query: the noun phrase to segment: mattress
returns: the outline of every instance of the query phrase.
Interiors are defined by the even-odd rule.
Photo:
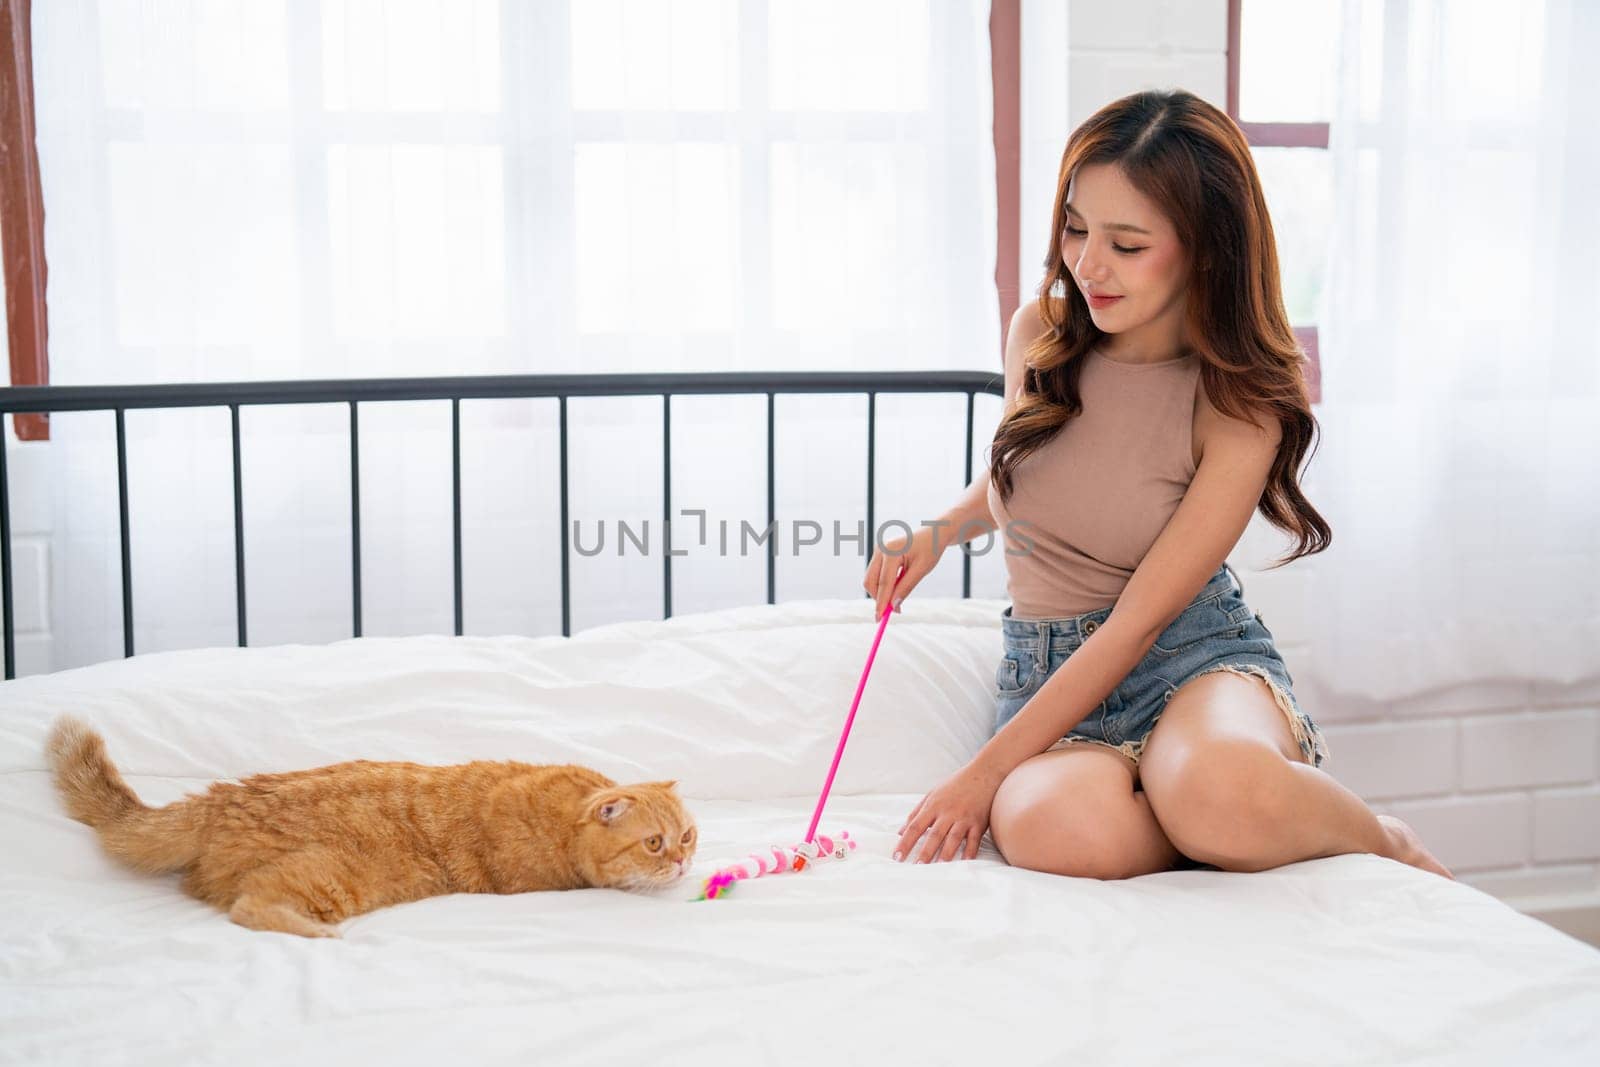
[[[1196,869],[1107,882],[1013,869],[987,845],[975,860],[916,866],[888,858],[902,820],[925,792],[970,759],[990,734],[1002,601],[926,598],[913,601],[887,627],[820,829],[846,829],[861,845],[848,861],[739,884],[724,900],[690,899],[718,861],[803,837],[874,632],[870,601],[804,601],[610,625],[569,637],[413,637],[159,653],[0,684],[0,1063],[688,1063],[692,1062],[1007,1063],[1586,1064],[1600,1063],[1600,953],[1474,889],[1371,854],[1336,856],[1248,874]],[[675,778],[702,835],[691,880],[651,894],[601,890],[433,898],[352,918],[337,941],[249,931],[180,892],[176,877],[128,873],[101,854],[92,831],[64,815],[44,769],[43,741],[50,722],[69,712],[99,728],[132,787],[149,803],[165,803],[214,780],[362,758],[447,763],[486,758],[585,763],[622,782]]]

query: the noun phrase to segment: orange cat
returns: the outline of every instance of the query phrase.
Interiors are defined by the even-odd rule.
[[[348,917],[397,903],[457,892],[505,893],[591,887],[630,889],[666,886],[685,875],[696,847],[696,827],[674,791],[675,781],[622,786],[584,766],[479,761],[448,766],[362,760],[291,773],[259,774],[155,809],[142,804],[109,760],[102,737],[74,717],[62,717],[51,730],[47,754],[70,816],[94,828],[108,853],[144,872],[185,871],[184,889],[246,927],[311,936],[339,936],[335,924]]]

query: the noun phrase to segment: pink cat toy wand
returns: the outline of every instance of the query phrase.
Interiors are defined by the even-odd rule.
[[[890,601],[883,614],[870,649],[846,720],[831,764],[816,807],[804,840],[807,844],[812,842],[830,790],[878,648],[890,618],[897,609],[893,602],[893,591],[905,570],[905,563],[901,561],[891,590]]]
[[[891,600],[881,619],[864,666],[825,781],[803,842],[786,849],[775,846],[766,853],[750,853],[752,859],[721,867],[707,879],[697,900],[716,899],[727,892],[736,880],[786,871],[803,871],[819,858],[845,858],[856,845],[846,832],[841,832],[836,841],[825,836],[817,841],[816,830],[846,744],[874,659],[890,617],[896,610],[892,598],[893,590],[905,572],[905,563],[901,561],[891,590]]]

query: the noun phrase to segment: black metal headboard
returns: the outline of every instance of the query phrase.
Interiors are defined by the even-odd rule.
[[[971,483],[975,393],[1003,396],[1002,376],[974,371],[927,372],[753,372],[536,375],[241,382],[109,386],[14,387],[0,390],[0,414],[108,410],[115,412],[121,546],[121,577],[125,657],[134,655],[127,468],[124,418],[126,410],[214,406],[231,410],[238,646],[246,646],[246,598],[239,410],[241,406],[346,402],[350,412],[351,524],[353,636],[362,636],[362,617],[358,405],[363,402],[449,399],[452,403],[452,494],[454,557],[454,633],[463,634],[460,448],[460,403],[462,399],[557,398],[559,412],[562,635],[570,635],[567,397],[660,395],[663,405],[663,518],[671,519],[671,397],[678,395],[765,394],[767,398],[767,508],[769,529],[775,520],[774,399],[777,394],[867,394],[866,531],[874,539],[875,403],[877,393],[964,393],[966,398],[965,486]],[[4,678],[15,677],[10,507],[5,448],[0,434],[0,617],[3,624]],[[664,619],[672,613],[671,553],[663,557]],[[775,603],[775,540],[767,552],[767,604]],[[971,556],[963,552],[962,597],[971,596]]]

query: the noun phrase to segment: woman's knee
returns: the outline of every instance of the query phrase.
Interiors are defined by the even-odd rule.
[[[996,847],[1010,865],[1046,873],[1103,880],[1118,880],[1140,873],[1126,844],[1115,839],[1114,833],[1102,827],[1088,829],[1059,824],[1046,825],[1036,816],[1031,815],[1015,822],[995,836]]]
[[[1089,780],[1062,784],[1064,788],[1046,788],[1035,775],[1019,776],[1014,772],[998,789],[990,814],[991,835],[997,848],[1010,865],[1049,873],[1104,879],[1119,879],[1143,872],[1140,837],[1135,820],[1139,814],[1131,780],[1119,783],[1114,776],[1097,776],[1092,787]]]

